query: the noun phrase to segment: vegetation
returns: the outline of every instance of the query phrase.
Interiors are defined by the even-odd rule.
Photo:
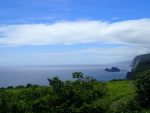
[[[97,104],[93,105],[94,101],[101,98],[106,95],[107,88],[106,87],[106,83],[96,81],[89,77],[83,78],[83,75],[81,78],[81,73],[77,72],[72,74],[77,76],[74,78],[78,78],[74,81],[62,81],[57,77],[51,78],[53,79],[48,79],[49,83],[49,87],[36,86],[29,84],[26,85],[26,88],[22,87],[11,88],[9,87],[6,89],[1,89],[0,92],[0,113],[85,113],[85,112],[89,113],[96,112],[100,113],[104,113],[105,109],[101,106]]]
[[[130,80],[136,79],[136,75],[138,75],[142,72],[147,71],[145,70],[150,70],[150,54],[145,54],[137,56],[133,59],[132,65],[130,66],[132,66],[131,71],[132,72],[128,72],[126,76],[127,79]]]
[[[12,87],[4,88],[0,89],[0,113],[149,113],[150,104],[150,99],[149,95],[150,90],[149,85],[150,87],[150,71],[140,73],[142,74],[138,75],[136,81],[122,80],[114,80],[107,82],[101,82],[97,81],[92,77],[88,76],[84,78],[84,74],[80,72],[76,72],[72,75],[75,80],[73,81],[63,81],[56,77],[48,79],[49,83],[49,86],[41,86],[29,84],[25,86],[18,86],[14,88]]]
[[[142,106],[146,108],[150,108],[150,70],[149,70],[139,73],[135,81],[136,91],[136,95],[137,93],[136,98],[137,100],[141,105]]]

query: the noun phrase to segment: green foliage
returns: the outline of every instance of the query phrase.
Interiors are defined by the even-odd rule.
[[[126,81],[120,80],[122,81],[111,81],[106,83],[107,91],[106,95],[99,99],[95,101],[94,100],[95,105],[101,104],[103,105],[102,108],[106,108],[103,110],[107,109],[106,113],[127,113],[129,112],[124,112],[124,109],[122,108],[126,107],[127,108],[128,103],[132,102],[134,107],[134,103],[135,105],[135,110],[137,106],[139,111],[138,107],[139,109],[138,103],[137,105],[134,101],[135,90],[134,89],[133,81],[129,81],[125,80]],[[130,109],[131,113],[133,112],[134,113],[134,109]],[[133,99],[133,102],[132,101]]]
[[[81,72],[74,72],[72,75],[74,79],[76,78],[78,80],[82,79],[84,74]]]
[[[146,70],[149,70],[150,68],[150,62],[148,60],[147,62],[139,63],[139,64],[136,70],[135,69],[136,73],[140,73]]]
[[[63,83],[58,77],[53,77],[55,78],[49,79],[48,78],[49,84],[52,88],[56,95],[57,95],[61,96]]]
[[[28,106],[26,102],[22,100],[18,100],[20,101],[14,102],[12,103],[10,111],[12,113],[27,113],[28,109]]]
[[[106,94],[106,88],[104,83],[91,81],[78,81],[80,80],[74,81],[67,81],[63,82],[57,78],[52,78],[54,79],[48,79],[49,83],[52,88],[53,92],[54,91],[56,102],[53,103],[58,103],[54,105],[62,111],[61,112],[61,113],[65,113],[67,112],[72,113],[79,110],[77,109],[81,107],[85,104],[90,104],[95,100],[99,98],[100,98]],[[55,112],[60,112],[60,111],[52,111]],[[56,109],[53,110],[58,110],[58,109],[54,108]]]
[[[33,85],[29,83],[26,85],[26,88],[32,87]]]
[[[49,86],[36,86],[35,88],[33,84],[32,87],[24,88],[1,89],[0,90],[0,113],[149,113],[149,111],[144,109],[144,111],[141,106],[140,106],[142,102],[141,101],[141,94],[143,95],[141,92],[142,88],[146,88],[144,95],[145,96],[145,94],[149,96],[149,92],[148,88],[149,84],[149,80],[146,76],[142,77],[139,75],[135,83],[136,87],[136,93],[137,93],[136,97],[138,101],[135,100],[135,91],[133,83],[133,81],[121,80],[122,81],[117,80],[108,82],[99,82],[95,80],[92,77],[88,76],[84,78],[84,77],[77,79],[74,81],[63,81],[61,80],[57,77],[51,78],[53,79],[48,79],[49,83]],[[149,75],[149,72],[143,72],[141,75]]]
[[[7,93],[3,90],[1,90],[0,93],[0,113],[7,113],[7,111],[9,111],[11,106],[10,102],[12,102],[12,100],[11,93]]]
[[[105,103],[106,105],[114,107],[118,101],[127,100],[134,97],[135,92],[134,88],[133,81],[110,81],[112,82],[107,82],[106,84],[107,90],[108,88],[107,95],[105,97],[99,100],[101,103]]]
[[[12,89],[14,87],[12,86],[8,86],[7,89]]]
[[[16,88],[26,88],[22,85],[18,85],[20,86],[16,86]]]
[[[77,80],[73,81],[62,81],[57,77],[51,78],[53,79],[48,79],[49,83],[49,86],[45,87],[38,86],[34,87],[30,84],[27,84],[26,88],[22,87],[23,88],[19,87],[11,89],[1,89],[0,94],[0,113],[86,113],[88,109],[89,113],[93,111],[96,113],[105,113],[105,108],[102,107],[97,104],[93,104],[96,100],[101,98],[105,96],[107,91],[106,84],[102,82],[98,82],[92,78],[89,77],[87,81],[87,79],[80,79],[83,78],[82,74],[77,73],[77,75],[79,74],[80,75]]]
[[[106,109],[102,106],[98,104],[96,105],[88,104],[83,105],[79,110],[79,113],[106,113],[107,109]]]
[[[138,74],[136,80],[135,79],[136,94],[137,94],[136,97],[137,101],[139,101],[142,106],[146,108],[150,108],[150,70],[146,70],[148,71],[144,71]]]
[[[121,101],[119,102],[114,106],[115,107],[108,112],[112,113],[141,113],[142,111],[140,110],[142,110],[138,103],[133,99],[129,99],[131,100]]]

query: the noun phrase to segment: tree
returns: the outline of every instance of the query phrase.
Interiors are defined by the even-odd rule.
[[[29,83],[26,85],[26,88],[32,87],[33,85]]]
[[[13,103],[11,107],[11,113],[27,113],[28,107],[27,102],[26,104],[23,100],[19,100],[19,101]]]
[[[110,111],[107,113],[146,113],[141,111],[142,109],[139,105],[134,99],[130,98],[129,100],[124,101],[120,101],[115,104],[116,105],[112,107],[114,108],[110,108]]]
[[[53,89],[56,93],[56,94],[60,94],[61,92],[61,90],[63,83],[58,77],[55,77],[51,79],[48,79],[49,83],[49,85],[51,85]]]
[[[8,86],[7,89],[12,89],[14,87],[12,86]]]
[[[52,79],[48,78],[47,81],[48,79],[49,85],[52,85]]]
[[[25,86],[21,85],[17,86],[15,87],[17,88],[25,88]]]
[[[97,105],[88,104],[84,104],[79,110],[80,113],[106,113],[107,109],[103,107],[102,106],[97,104]]]
[[[135,83],[136,91],[136,95],[137,93],[136,98],[139,103],[140,101],[140,103],[143,107],[150,108],[150,70],[146,70],[148,71],[141,72],[141,73],[137,75],[134,85]]]
[[[78,80],[82,79],[84,74],[81,72],[75,72],[73,73],[72,74],[73,78],[75,79],[76,78]]]

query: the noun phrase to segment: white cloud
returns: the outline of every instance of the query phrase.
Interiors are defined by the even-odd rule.
[[[67,21],[59,22],[51,24],[34,24],[12,25],[0,25],[0,46],[8,46],[31,45],[45,45],[60,44],[64,45],[68,44],[89,43],[97,42],[102,43],[108,44],[108,48],[97,48],[95,46],[90,49],[85,48],[87,49],[69,51],[57,52],[53,52],[49,53],[48,51],[45,53],[35,53],[31,54],[27,53],[17,54],[19,53],[0,55],[0,61],[3,65],[8,62],[12,64],[18,63],[31,64],[29,63],[36,64],[103,64],[128,60],[132,60],[135,55],[146,53],[150,52],[150,19],[141,19],[137,20],[131,20],[113,23],[100,21],[97,20],[95,21],[88,20],[84,21]],[[125,46],[118,46],[113,47],[109,46],[109,44],[122,44]]]
[[[0,28],[0,44],[3,45],[40,45],[61,44],[65,44],[86,43],[96,42],[105,43],[121,43],[145,45],[149,45],[150,41],[150,19],[141,19],[137,20],[132,20],[113,23],[98,21],[69,21],[59,22],[51,24],[31,24],[11,25],[1,25]]]

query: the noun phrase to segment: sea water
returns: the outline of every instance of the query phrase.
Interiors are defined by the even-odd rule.
[[[127,72],[125,71],[124,67],[121,67],[122,72],[106,72],[103,70],[107,67],[106,66],[96,65],[90,65],[92,66],[87,65],[77,66],[78,65],[72,66],[74,65],[69,65],[67,66],[18,66],[0,67],[0,87],[14,86],[21,85],[25,85],[28,83],[42,85],[48,85],[48,81],[47,80],[48,78],[52,78],[56,76],[63,80],[72,80],[72,73],[75,72],[80,72],[84,73],[84,76],[91,76],[95,78],[100,81],[108,81],[114,79],[124,79]]]

